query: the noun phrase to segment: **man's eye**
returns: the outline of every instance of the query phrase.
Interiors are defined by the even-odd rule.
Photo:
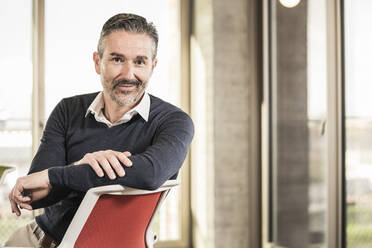
[[[145,64],[143,60],[137,60],[136,63],[138,65],[144,65]]]
[[[112,60],[115,62],[122,62],[122,58],[118,57],[114,57]]]

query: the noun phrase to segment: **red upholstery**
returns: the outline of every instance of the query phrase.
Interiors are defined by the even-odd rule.
[[[93,248],[98,247],[103,248],[107,247],[108,248],[124,247],[129,248],[145,248],[145,233],[149,222],[154,212],[162,192],[143,195],[101,195],[94,208],[88,218],[76,242],[74,247],[81,248]]]

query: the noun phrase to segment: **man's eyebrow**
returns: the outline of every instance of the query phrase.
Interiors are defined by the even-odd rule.
[[[113,57],[125,57],[124,55],[119,53],[113,52],[109,54]],[[143,61],[150,59],[146,56],[144,55],[140,55],[135,58],[138,60],[145,60]]]
[[[142,56],[137,56],[136,59],[143,60],[148,60],[148,57],[144,55]]]
[[[112,56],[115,57],[126,57],[124,55],[119,53],[113,52],[109,54]]]

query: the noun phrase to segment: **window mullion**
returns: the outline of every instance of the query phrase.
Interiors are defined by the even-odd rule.
[[[343,150],[342,145],[343,141],[342,128],[343,119],[342,121],[342,88],[341,65],[341,23],[340,0],[334,0],[332,1],[327,1],[327,25],[328,35],[327,39],[328,45],[327,51],[328,51],[328,106],[328,120],[327,127],[329,156],[328,161],[329,165],[328,170],[328,179],[329,183],[328,192],[328,228],[327,247],[332,248],[342,247],[342,239],[343,233],[342,218],[343,194],[342,190],[343,180]]]
[[[32,5],[33,10],[32,17],[32,51],[33,73],[33,79],[32,102],[32,151],[33,157],[38,149],[43,128],[44,114],[44,70],[45,66],[44,45],[44,29],[45,15],[44,8],[45,4],[44,0],[33,0]]]

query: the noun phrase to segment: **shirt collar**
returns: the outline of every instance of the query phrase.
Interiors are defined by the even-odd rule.
[[[150,110],[150,96],[145,92],[143,97],[139,103],[130,111],[136,111],[147,123],[148,119]]]
[[[137,105],[122,116],[116,123],[121,124],[121,123],[128,122],[132,117],[138,113],[147,123],[148,119],[150,110],[150,97],[145,91],[144,95],[141,100]],[[97,121],[102,122],[103,122],[109,125],[110,122],[105,118],[102,111],[104,107],[103,92],[100,92],[95,98],[88,108],[86,112],[85,117],[90,113],[92,113],[95,117]],[[110,125],[115,125],[115,123],[113,124]]]

